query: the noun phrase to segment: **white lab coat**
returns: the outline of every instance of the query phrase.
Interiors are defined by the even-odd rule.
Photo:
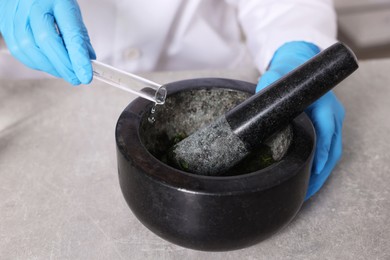
[[[79,0],[84,19],[99,60],[132,72],[171,70],[244,68],[255,66],[264,73],[276,49],[288,41],[309,41],[324,49],[336,40],[336,17],[331,0],[227,0],[223,1],[211,0],[148,0],[94,0]],[[20,77],[43,76],[26,69],[3,51],[0,55],[0,77]]]

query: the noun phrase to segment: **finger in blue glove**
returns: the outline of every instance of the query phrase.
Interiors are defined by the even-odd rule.
[[[73,85],[77,85],[81,83],[88,84],[92,79],[92,68],[90,60],[96,58],[95,52],[93,51],[87,31],[83,22],[80,10],[76,0],[13,0],[11,1],[0,1],[0,31],[11,53],[20,61],[31,68],[47,72],[57,77],[62,77]]]
[[[311,105],[306,111],[311,119],[316,130],[317,141],[311,176],[307,194],[306,195],[306,200],[314,194],[320,189],[341,157],[342,153],[342,127],[345,116],[345,110],[341,103],[337,98],[333,92],[329,92],[323,96],[316,102]]]

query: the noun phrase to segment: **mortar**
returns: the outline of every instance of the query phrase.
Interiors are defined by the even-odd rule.
[[[309,179],[315,143],[315,134],[312,124],[305,114],[299,115],[289,126],[266,141],[260,150],[261,154],[267,154],[272,157],[271,163],[268,159],[261,163],[253,163],[261,160],[249,158],[233,169],[225,176],[205,176],[189,173],[169,166],[165,159],[166,154],[173,143],[212,121],[253,94],[255,88],[254,84],[236,80],[211,78],[180,81],[167,84],[168,95],[165,106],[157,106],[155,113],[151,114],[153,103],[139,98],[130,103],[120,116],[116,128],[116,135],[119,181],[124,196],[129,206],[137,218],[151,231],[165,239],[181,246],[199,250],[214,251],[234,250],[255,244],[275,233],[291,221],[303,203]],[[155,122],[150,124],[151,115],[155,117]]]

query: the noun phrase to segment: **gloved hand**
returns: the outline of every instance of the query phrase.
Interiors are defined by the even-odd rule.
[[[20,61],[31,68],[47,72],[57,77],[62,77],[73,85],[77,85],[81,83],[88,84],[92,79],[92,68],[90,60],[97,58],[91,45],[87,30],[83,22],[80,10],[76,0],[0,0],[0,31],[11,53]]]
[[[345,115],[345,111],[342,105],[332,91],[330,91],[308,107],[305,111],[311,119],[316,131],[317,139],[315,154],[308,188],[305,200],[309,198],[319,190],[322,186],[341,157],[342,149],[342,126]],[[315,55],[320,51],[318,47],[308,42],[289,42],[280,47],[275,53],[268,69],[261,77],[256,89],[258,91],[264,88],[297,67],[302,64]]]

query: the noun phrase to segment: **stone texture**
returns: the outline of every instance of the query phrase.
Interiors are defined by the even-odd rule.
[[[222,116],[207,126],[197,131],[188,138],[186,138],[173,147],[172,159],[176,165],[185,170],[203,175],[219,175],[239,162],[249,153],[244,143],[232,132],[229,124],[224,116]]]
[[[246,249],[229,252],[211,253],[194,251],[179,247],[165,241],[150,232],[136,219],[127,206],[120,192],[116,168],[114,131],[116,121],[120,113],[133,97],[117,90],[95,83],[89,87],[73,88],[57,80],[33,81],[14,81],[0,80],[0,259],[218,259],[224,260],[244,259],[390,259],[390,219],[390,141],[390,101],[390,73],[390,60],[361,62],[359,70],[335,90],[347,110],[343,136],[344,152],[342,159],[322,190],[306,203],[290,225],[266,241]],[[163,73],[149,75],[154,81],[161,82],[201,76],[231,77],[256,82],[257,76],[253,70],[244,71]]]
[[[358,67],[356,57],[348,47],[341,43],[335,43],[306,62],[287,75],[246,100],[226,113],[223,120],[211,124],[197,133],[191,135],[174,147],[173,156],[176,162],[184,162],[186,168],[190,172],[202,175],[219,175],[232,167],[246,156],[260,144],[291,121],[300,114],[310,105],[354,72]],[[226,124],[219,124],[225,119]],[[226,137],[225,142],[222,140]]]

